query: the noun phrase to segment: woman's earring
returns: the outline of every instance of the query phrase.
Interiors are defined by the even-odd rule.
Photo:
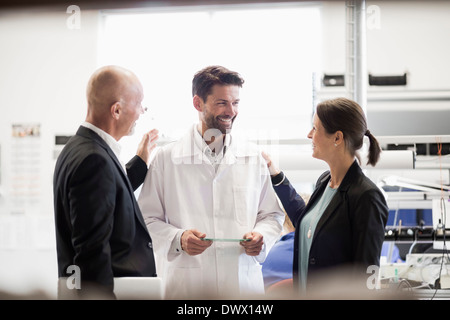
[[[335,142],[334,146],[337,147],[337,144]]]

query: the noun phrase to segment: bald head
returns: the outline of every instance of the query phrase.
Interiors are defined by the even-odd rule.
[[[138,78],[129,70],[116,66],[105,66],[95,71],[88,82],[87,91],[88,108],[93,112],[100,113],[105,111],[109,112],[109,107],[117,101],[122,101],[128,98],[132,98],[133,94],[137,94],[141,88]]]
[[[123,123],[123,117],[130,111],[132,106],[141,106],[141,102],[143,98],[143,89],[139,80],[135,74],[128,70],[118,66],[104,66],[95,71],[89,80],[87,87],[87,92],[88,112],[86,120],[112,135],[117,131],[121,131]],[[117,135],[117,140],[128,133],[119,132]]]

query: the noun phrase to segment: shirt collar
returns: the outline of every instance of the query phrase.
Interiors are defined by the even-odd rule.
[[[119,159],[121,148],[120,144],[110,135],[101,129],[90,123],[85,121],[81,125],[89,129],[90,129],[99,135],[106,143],[112,150],[117,158],[118,159]]]
[[[212,151],[209,146],[205,141],[202,136],[199,130],[197,125],[194,125],[194,134],[193,132],[194,137],[194,141],[197,147],[205,154],[209,157],[213,154]],[[220,154],[216,154],[216,156],[224,154],[229,146],[231,141],[231,135],[226,133],[225,137],[224,144],[219,153]]]

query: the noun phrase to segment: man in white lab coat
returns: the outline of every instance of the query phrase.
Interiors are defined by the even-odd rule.
[[[269,250],[281,233],[284,216],[272,186],[266,163],[256,146],[231,135],[231,129],[238,112],[239,92],[244,81],[239,74],[220,66],[212,66],[199,71],[193,78],[193,104],[199,115],[199,122],[180,140],[161,147],[156,154],[148,172],[138,200],[142,212],[149,231],[152,236],[160,274],[165,282],[165,298],[197,298],[201,299],[247,297],[265,292],[260,262],[263,262]]]

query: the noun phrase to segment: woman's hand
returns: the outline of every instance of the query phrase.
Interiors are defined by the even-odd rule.
[[[262,155],[264,159],[265,159],[271,176],[275,176],[279,174],[280,172],[279,168],[278,168],[272,160],[269,154],[268,154],[263,151],[262,150]]]

